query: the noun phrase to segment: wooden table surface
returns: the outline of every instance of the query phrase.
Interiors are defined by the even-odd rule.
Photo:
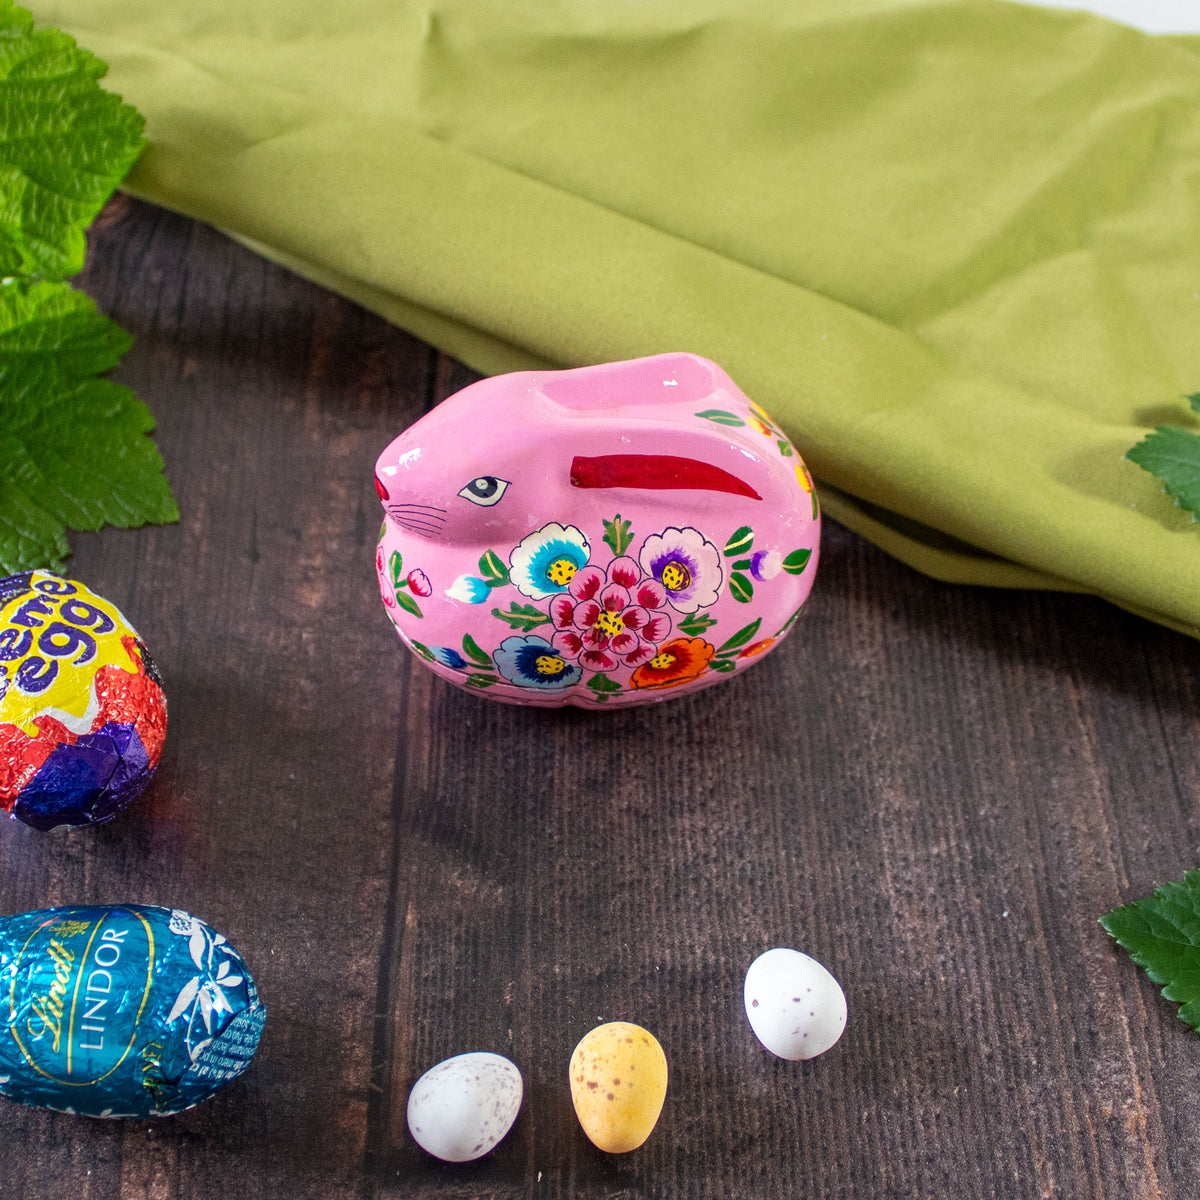
[[[177,526],[77,535],[68,569],[131,616],[165,675],[171,718],[162,767],[146,795],[107,827],[41,834],[12,821],[0,828],[0,913],[71,903],[142,902],[186,908],[225,933],[250,962],[270,1015],[248,1073],[197,1110],[159,1122],[101,1122],[3,1104],[0,1120],[0,1197],[22,1198],[628,1197],[1200,1197],[1200,1041],[1096,923],[1100,914],[1200,865],[1200,645],[1087,597],[967,589],[926,580],[827,520],[816,589],[794,637],[744,675],[695,696],[618,712],[531,711],[462,692],[436,678],[398,644],[380,603],[372,562],[380,514],[371,479],[375,456],[394,435],[473,374],[399,330],[184,218],[120,197],[97,225],[83,285],[137,340],[117,375],[150,406],[183,519]],[[606,1157],[585,1139],[568,1098],[567,1065],[574,1044],[594,1024],[629,1019],[656,1033],[671,1063],[668,1102],[652,1138],[633,1154]],[[527,1098],[513,1133],[486,1159],[453,1167],[425,1156],[405,1129],[407,1089],[431,1064],[468,1049],[502,1052],[523,1070]],[[849,998],[849,1027],[836,1048],[807,1064],[774,1060],[752,1037],[742,1010],[742,976],[755,955],[776,944],[802,948],[833,969]]]

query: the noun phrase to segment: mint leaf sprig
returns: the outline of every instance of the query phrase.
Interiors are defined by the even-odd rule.
[[[1156,889],[1153,895],[1112,911],[1099,919],[1101,925],[1161,989],[1165,999],[1181,1004],[1177,1015],[1194,1030],[1200,1031],[1200,869],[1186,872],[1183,881],[1164,884]]]
[[[64,281],[84,268],[86,230],[132,165],[145,143],[141,114],[98,85],[107,65],[55,28],[35,28],[29,12],[0,0],[0,575],[35,567],[58,568],[69,551],[65,528],[97,529],[106,524],[124,527],[178,519],[178,510],[162,472],[162,459],[147,435],[155,425],[149,410],[126,388],[101,377],[115,367],[131,342],[127,334],[98,312],[90,299]]]
[[[1159,425],[1140,442],[1130,449],[1124,456],[1157,477],[1163,483],[1165,492],[1175,499],[1176,505],[1192,513],[1194,521],[1200,519],[1200,434],[1174,425]],[[1194,411],[1200,412],[1200,391],[1186,397]]]

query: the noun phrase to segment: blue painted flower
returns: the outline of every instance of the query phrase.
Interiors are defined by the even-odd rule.
[[[468,666],[467,661],[453,648],[437,646],[430,646],[429,650],[435,660],[442,665],[454,669],[462,669]]]
[[[561,690],[577,682],[582,676],[581,669],[563,658],[544,638],[538,635],[507,637],[495,652],[493,658],[497,669],[503,678],[519,686],[543,690]]]
[[[446,595],[453,599],[472,604],[478,604],[486,601],[490,592],[490,586],[483,580],[475,576],[463,575],[458,577],[446,591]]]
[[[587,563],[590,552],[590,547],[583,533],[576,527],[550,523],[526,536],[514,549],[510,557],[510,580],[522,594],[537,601],[566,591],[575,573]]]

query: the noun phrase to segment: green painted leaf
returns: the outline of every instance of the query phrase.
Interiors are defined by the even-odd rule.
[[[803,605],[800,605],[775,635],[776,638],[783,636],[797,620],[803,610]]]
[[[742,559],[731,564],[732,570],[749,570],[752,565],[752,559]]]
[[[811,549],[798,549],[787,556],[783,561],[783,570],[794,575],[799,575],[804,571],[811,557]]]
[[[514,603],[506,610],[495,608],[491,609],[492,615],[509,624],[514,628],[527,632],[531,631],[539,626],[550,622],[550,617],[531,604],[521,605]]]
[[[721,673],[728,673],[733,671],[737,668],[735,662],[731,659],[715,659],[710,663],[711,669]]]
[[[620,685],[604,674],[598,673],[587,680],[586,686],[597,694],[599,698],[606,699],[607,695],[619,692],[623,690]]]
[[[398,605],[406,611],[419,618],[423,618],[423,614],[415,598],[406,591],[397,589],[395,595]]]
[[[745,421],[734,414],[726,411],[713,409],[696,413],[695,415],[722,425],[734,427],[740,427],[745,425]]]
[[[679,624],[678,628],[689,636],[697,636],[713,626],[717,623],[717,619],[705,613],[688,614]]]
[[[404,583],[402,557],[399,551],[393,551],[389,559],[389,569],[393,588],[400,588]]]
[[[730,591],[736,601],[747,604],[753,597],[753,585],[750,579],[742,573],[734,571],[730,576]]]
[[[100,376],[114,367],[131,343],[128,335],[99,312],[87,296],[62,283],[26,283],[9,279],[0,284],[0,564],[4,574],[39,566],[58,566],[69,551],[64,527],[92,531],[106,524],[128,528],[146,523],[175,521],[180,516],[163,473],[163,461],[148,434],[155,426],[150,412],[127,388]]]
[[[750,526],[742,526],[733,533],[725,545],[723,554],[727,557],[733,557],[746,554],[750,551],[753,545],[754,535]]]
[[[727,654],[748,644],[753,640],[761,625],[761,618],[758,618],[738,631],[718,648],[717,655]]]
[[[1177,505],[1193,513],[1193,520],[1200,519],[1200,462],[1200,435],[1175,426],[1161,425],[1126,453],[1126,457],[1157,477],[1163,483],[1165,491],[1174,498]]]
[[[619,557],[624,555],[632,541],[631,521],[622,519],[620,514],[616,514],[612,521],[603,520],[605,531],[603,539],[611,548],[615,556]]]
[[[494,588],[506,585],[509,581],[509,572],[507,567],[494,551],[488,550],[480,559],[478,565],[482,578],[490,587]]]
[[[812,506],[812,518],[815,522],[819,515],[819,504],[815,487],[814,486],[811,492]]]
[[[479,665],[487,667],[492,667],[492,657],[485,652],[469,634],[465,634],[462,641],[463,648],[465,655]]]
[[[80,272],[84,263],[86,229],[135,161],[145,141],[141,114],[98,84],[108,67],[56,28],[34,28],[29,13],[0,0],[0,277],[22,275],[57,281]]]
[[[467,676],[465,682],[465,686],[479,689],[483,689],[491,686],[499,682],[496,676],[474,673]]]
[[[385,518],[380,527],[377,539],[377,544],[383,540],[387,530],[387,522]]]
[[[421,657],[427,661],[436,662],[435,657],[426,645],[415,640],[409,641],[409,644],[414,651]]]
[[[778,439],[777,443],[782,457],[788,457],[793,456],[794,452],[792,447],[788,441],[784,439]]]
[[[1200,870],[1186,872],[1183,880],[1158,887],[1153,895],[1112,911],[1100,918],[1100,924],[1129,954],[1153,982],[1161,986],[1163,997],[1181,1005],[1178,1014],[1192,1029],[1200,1031]]]

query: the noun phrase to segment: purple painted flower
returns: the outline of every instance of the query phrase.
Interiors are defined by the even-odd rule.
[[[783,557],[778,550],[760,550],[751,556],[749,572],[754,579],[761,582],[770,580],[777,576],[782,569]]]
[[[723,578],[719,550],[696,529],[671,527],[646,539],[639,553],[639,562],[645,572],[662,585],[668,602],[679,612],[692,613],[717,601]]]

